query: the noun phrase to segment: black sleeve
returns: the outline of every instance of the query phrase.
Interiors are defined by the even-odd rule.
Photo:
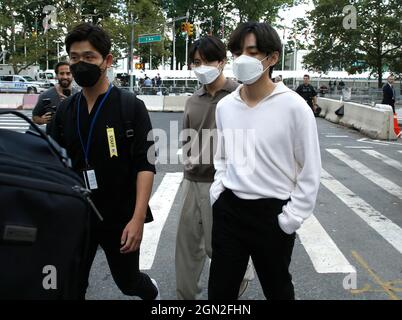
[[[148,112],[145,105],[143,101],[137,98],[136,99],[134,126],[134,140],[132,144],[132,152],[134,164],[137,172],[144,171],[150,171],[156,173],[155,164],[155,151],[154,138],[152,134],[152,126]]]
[[[312,97],[317,96],[317,93],[313,86],[311,84],[311,95]]]
[[[301,90],[301,86],[299,85],[296,90],[296,94],[297,93],[300,95],[302,95]]]
[[[38,116],[40,117],[46,113],[45,110],[43,100],[45,96],[44,93],[41,93],[38,98],[38,100],[32,112],[32,116]]]
[[[68,98],[64,100],[63,100],[58,107],[54,116],[52,125],[49,134],[60,146],[65,148],[65,145],[63,137],[63,119],[65,115],[65,111],[68,105],[68,102],[72,100]]]

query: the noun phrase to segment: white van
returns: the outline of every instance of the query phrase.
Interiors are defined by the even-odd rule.
[[[41,81],[43,81],[47,83],[50,83],[51,86],[53,86],[58,83],[58,80],[56,79],[56,75],[54,70],[50,69],[49,70],[43,71],[42,70],[37,73],[36,76],[36,80]]]
[[[46,91],[50,86],[46,83],[35,81],[32,77],[24,75],[4,75],[0,77],[0,92],[19,93],[40,93]]]

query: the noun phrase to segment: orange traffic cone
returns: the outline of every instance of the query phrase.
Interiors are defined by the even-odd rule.
[[[401,130],[398,124],[398,121],[396,113],[394,113],[394,131],[398,138],[401,136]]]

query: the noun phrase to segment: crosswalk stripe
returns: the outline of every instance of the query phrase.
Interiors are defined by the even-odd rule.
[[[144,225],[144,229],[140,257],[140,270],[148,270],[152,268],[160,237],[162,231],[174,201],[176,195],[183,177],[183,172],[177,172],[175,173],[166,173],[160,184],[151,199],[149,203],[155,218],[154,222]]]
[[[337,158],[342,161],[350,167],[386,191],[402,200],[402,188],[391,181],[387,179],[370,169],[366,166],[358,161],[352,158],[338,149],[326,149],[328,152]]]
[[[16,130],[24,130],[28,129],[29,126],[23,127],[20,126],[16,127],[2,127],[0,126],[1,129]]]
[[[355,268],[351,265],[322,226],[313,214],[309,219],[306,220],[302,226],[297,232],[300,240],[310,258],[317,273],[352,273],[356,272]]]
[[[0,129],[5,129],[23,133],[29,128],[29,125],[25,120],[18,117],[14,115],[8,114],[4,115],[0,115]],[[32,115],[32,111],[19,111],[31,119]]]
[[[389,158],[389,157],[382,154],[374,150],[361,150],[367,154],[372,156],[382,161],[388,165],[393,167],[400,171],[402,171],[402,163],[393,159]]]
[[[326,171],[322,168],[321,173],[321,183],[344,203],[348,207],[352,210],[372,228],[378,233],[400,253],[402,254],[402,229],[367,203],[338,181]]]

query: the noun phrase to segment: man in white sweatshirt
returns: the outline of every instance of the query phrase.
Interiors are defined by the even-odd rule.
[[[242,85],[218,103],[216,111],[216,121],[218,132],[218,146],[214,162],[216,173],[210,191],[211,202],[213,206],[212,257],[209,281],[209,299],[236,299],[250,255],[266,298],[273,299],[294,299],[294,289],[289,269],[295,238],[295,232],[313,212],[319,187],[321,162],[316,122],[314,116],[306,102],[296,93],[289,89],[281,82],[275,84],[270,80],[274,66],[280,57],[281,49],[281,41],[277,33],[269,24],[249,22],[239,26],[233,33],[228,46],[234,57],[233,72]]]

